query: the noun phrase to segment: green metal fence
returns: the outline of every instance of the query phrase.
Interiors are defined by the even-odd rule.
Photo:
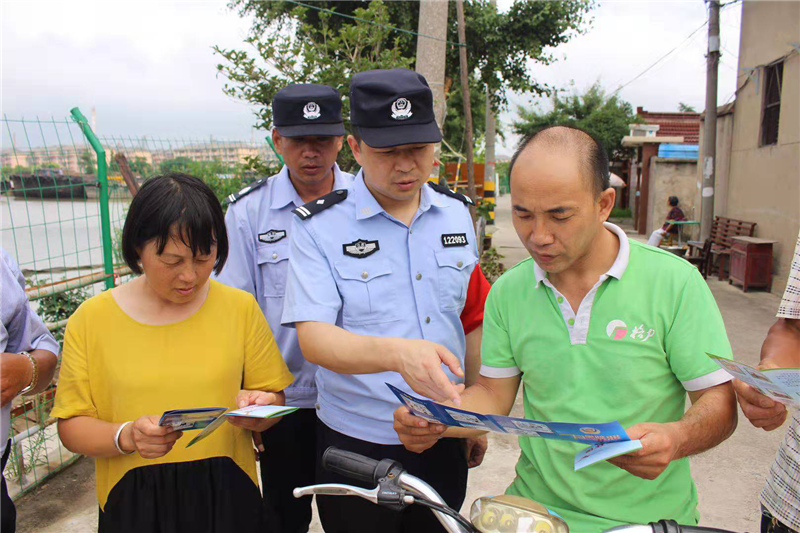
[[[157,173],[179,171],[197,175],[212,187],[220,200],[259,176],[277,169],[277,160],[266,142],[255,142],[102,135],[96,136],[77,107],[67,119],[2,119],[0,142],[0,244],[17,260],[27,281],[26,291],[33,307],[60,341],[68,318],[83,300],[117,284],[129,275],[117,246],[132,194],[123,178],[123,170],[130,169],[129,177],[137,183]],[[53,419],[49,416],[57,384],[57,373],[53,386],[37,396],[16,398],[12,406],[12,451],[5,473],[12,498],[23,494],[76,459],[75,455],[61,446]]]
[[[114,285],[116,279],[126,271],[115,267],[112,255],[112,235],[120,230],[131,197],[121,184],[107,182],[103,156],[98,159],[96,140],[84,118],[76,109],[73,117],[61,119],[2,119],[2,168],[0,172],[0,243],[18,262],[27,282],[26,292],[33,306],[60,341],[67,318],[84,299]],[[55,384],[36,397],[17,397],[12,404],[12,448],[5,474],[12,497],[18,497],[77,458],[61,446],[50,414],[55,393]]]

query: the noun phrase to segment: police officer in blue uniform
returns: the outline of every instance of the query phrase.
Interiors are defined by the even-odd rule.
[[[434,164],[433,149],[442,136],[434,118],[431,91],[423,77],[407,69],[365,71],[354,76],[350,87],[353,133],[347,140],[362,169],[350,187],[330,193],[295,210],[283,322],[296,327],[305,358],[318,364],[318,454],[331,445],[379,459],[398,459],[408,471],[428,481],[453,508],[459,509],[466,495],[467,465],[464,449],[453,439],[442,439],[432,448],[418,455],[403,449],[393,427],[393,411],[400,405],[385,383],[439,400],[456,400],[463,387],[465,360],[467,371],[479,367],[479,354],[466,355],[465,334],[460,320],[470,277],[479,257],[467,197],[426,181]],[[411,506],[399,514],[360,499],[316,496],[320,518],[326,533],[361,531],[438,531],[442,527],[426,508]],[[317,483],[354,482],[318,468]]]
[[[335,161],[343,142],[344,128],[341,115],[341,98],[335,89],[326,85],[300,84],[288,86],[277,93],[273,100],[274,129],[272,139],[285,164],[279,174],[260,180],[230,197],[226,220],[230,249],[227,264],[217,280],[253,294],[265,315],[281,352],[296,381],[286,390],[286,404],[302,408],[261,434],[262,445],[260,461],[264,500],[272,532],[307,532],[311,519],[311,497],[295,500],[291,494],[294,487],[314,483],[316,457],[315,434],[317,391],[315,381],[316,366],[304,358],[299,346],[295,329],[281,326],[290,242],[292,210],[335,189],[346,188],[352,181],[352,175],[341,172]]]

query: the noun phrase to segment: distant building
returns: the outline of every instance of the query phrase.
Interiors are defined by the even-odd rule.
[[[638,106],[636,115],[645,122],[630,124],[630,134],[622,139],[623,146],[635,149],[629,166],[628,191],[628,203],[632,209],[634,227],[639,234],[646,235],[662,225],[669,209],[667,199],[671,196],[678,196],[681,207],[688,218],[694,219],[699,216],[699,203],[695,201],[697,157],[697,145],[700,125],[698,113],[649,112]]]
[[[122,144],[104,145],[107,163],[110,164],[115,153],[123,153],[129,161],[142,160],[155,169],[167,159],[185,158],[195,162],[219,162],[231,166],[247,163],[245,158],[257,156],[264,161],[273,161],[278,160],[268,146],[236,141],[214,141],[206,143],[197,143],[157,149],[150,149],[145,143],[130,148]],[[88,162],[96,163],[96,155],[92,149],[62,149],[50,147],[26,150],[5,149],[0,154],[0,164],[4,167],[22,167],[31,169],[45,165],[56,165],[67,173],[83,174]]]
[[[54,147],[41,147],[28,150],[5,149],[0,154],[0,166],[5,167],[18,167],[31,168],[55,165],[68,173],[79,174],[83,172],[89,160],[96,161],[95,153],[91,149],[81,150],[70,149],[64,150]]]
[[[682,144],[697,145],[699,141],[700,125],[700,113],[692,112],[650,112],[643,109],[643,107],[637,107],[637,117],[641,118],[646,125],[657,125],[658,127],[655,133],[655,137],[683,137]]]
[[[773,293],[783,294],[800,225],[800,2],[762,1],[744,1],[742,8],[737,88],[734,101],[718,107],[714,214],[757,223],[755,236],[778,241],[775,247]],[[698,202],[701,189],[707,187],[699,172],[696,184]],[[701,156],[703,140],[700,136]]]
[[[265,160],[276,159],[268,146],[232,141],[212,141],[214,142],[192,144],[170,150],[173,159],[181,157],[200,162],[210,162],[215,161],[230,165],[242,164],[246,163],[246,158],[257,156]]]

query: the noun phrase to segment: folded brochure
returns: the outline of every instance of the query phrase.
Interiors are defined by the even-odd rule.
[[[429,400],[413,396],[387,383],[388,387],[413,414],[430,422],[451,426],[522,436],[596,444],[576,454],[574,467],[576,471],[595,463],[643,448],[639,440],[631,440],[619,422],[582,424],[570,423],[547,422],[497,415],[486,415],[443,405]]]
[[[185,446],[187,448],[209,436],[224,422],[226,417],[231,416],[265,419],[279,417],[296,411],[297,407],[266,405],[250,405],[243,408],[226,412],[226,408],[222,407],[191,409],[182,409],[166,411],[162,416],[159,422],[159,426],[170,426],[174,429],[184,431],[203,429]]]
[[[759,370],[738,362],[708,353],[706,354],[729,374],[753,387],[767,397],[791,407],[800,408],[800,369],[796,368],[767,369]]]

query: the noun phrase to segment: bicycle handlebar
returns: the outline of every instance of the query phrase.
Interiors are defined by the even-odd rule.
[[[605,533],[731,533],[730,531],[714,528],[695,526],[681,525],[672,520],[662,520],[658,522],[653,522],[647,525],[631,525],[619,526],[606,531]]]
[[[377,484],[380,479],[385,477],[396,463],[395,461],[389,459],[385,459],[378,461],[359,454],[338,449],[330,446],[324,453],[322,459],[322,464],[323,468],[331,472],[369,484]]]
[[[404,472],[399,462],[389,459],[375,460],[356,453],[329,447],[324,453],[322,459],[322,467],[331,472],[369,484],[380,485],[373,492],[342,485],[325,485],[328,494],[345,494],[347,488],[351,494],[367,498],[374,503],[386,505],[386,501],[381,502],[381,493],[379,489],[388,483],[411,490],[411,494],[425,498],[437,504],[446,505],[439,495],[427,483]],[[648,524],[619,526],[606,531],[606,533],[732,533],[725,530],[705,527],[680,525],[672,520],[662,520]],[[468,529],[460,524],[452,517],[440,511],[433,511],[448,532],[474,531],[475,528]],[[308,487],[304,489],[295,489],[295,497],[312,494],[306,490],[315,488]]]

